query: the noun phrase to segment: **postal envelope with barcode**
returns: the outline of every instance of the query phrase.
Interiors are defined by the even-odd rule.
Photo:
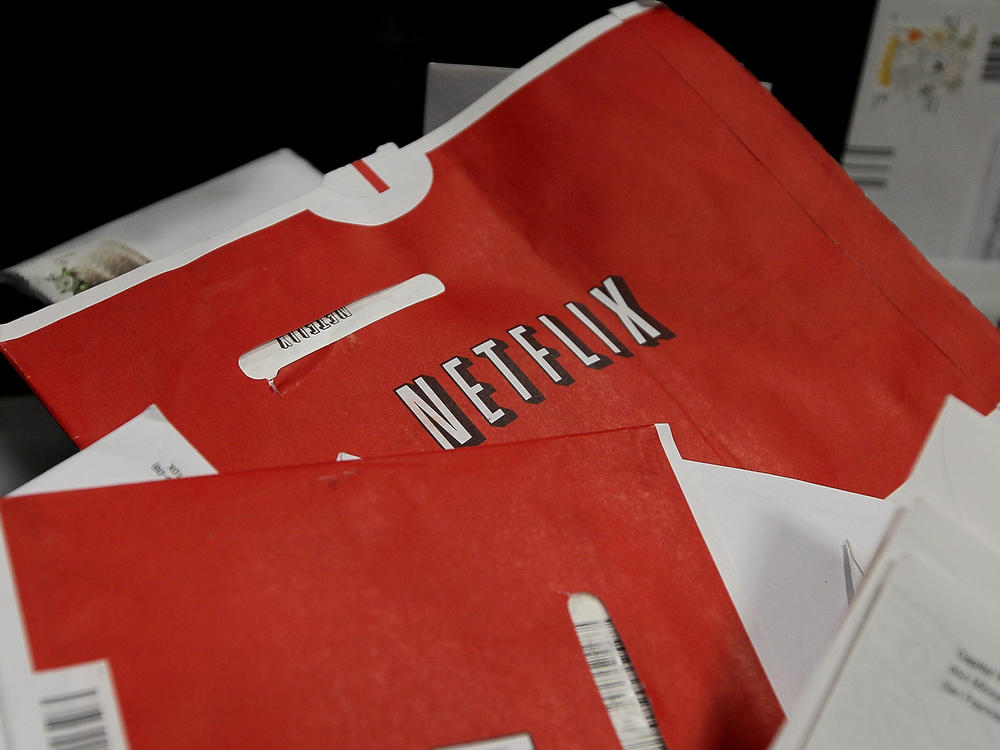
[[[515,750],[550,748],[766,748],[784,716],[672,472],[655,427],[649,426],[457,451],[230,474],[3,499],[0,506],[10,566],[4,578],[4,623],[22,640],[6,638],[0,670],[4,723],[16,747],[198,748],[389,748]]]
[[[955,0],[945,3],[928,0],[880,0],[875,12],[842,162],[845,169],[866,194],[928,257],[1000,258],[1000,70],[1000,3],[996,0]]]

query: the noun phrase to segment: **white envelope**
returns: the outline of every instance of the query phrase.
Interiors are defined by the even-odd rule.
[[[993,419],[988,419],[955,397],[949,396],[943,406],[908,479],[889,497],[897,503],[906,504],[919,497],[949,513],[968,526],[979,529],[989,540],[1000,541],[1000,425]]]
[[[996,679],[1000,650],[996,629],[1000,621],[1000,605],[919,557],[900,558],[891,566],[848,658],[805,746],[809,750],[848,748],[856,750],[880,750],[891,747],[932,750],[945,747],[986,750],[1000,746],[1000,695]]]
[[[820,723],[833,722],[834,726],[825,728],[816,737],[828,737],[829,729],[856,732],[852,740],[874,728],[863,725],[874,719],[886,726],[892,724],[901,732],[907,732],[907,722],[916,727],[927,716],[939,716],[942,706],[923,712],[918,708],[908,715],[880,713],[876,719],[857,717],[846,722],[837,716],[838,707],[825,716],[828,702],[838,689],[843,675],[853,675],[845,667],[876,608],[888,576],[908,559],[917,559],[920,566],[929,566],[935,573],[925,576],[930,588],[933,580],[944,576],[954,589],[963,589],[963,608],[970,606],[989,633],[996,633],[996,602],[1000,600],[1000,550],[940,510],[919,498],[906,508],[901,509],[880,550],[827,654],[812,675],[794,711],[790,713],[769,750],[794,750],[828,746],[809,744]],[[947,599],[935,599],[930,590],[921,603],[925,613],[920,619],[929,626],[940,628],[934,640],[934,659],[956,659],[960,649],[973,650],[961,643],[966,635],[977,643],[975,652],[986,651],[978,658],[986,663],[992,660],[997,644],[995,636],[982,645],[979,633],[958,632],[951,623],[957,622],[960,629],[970,616],[966,614],[954,620],[950,618]],[[954,729],[977,731],[995,721],[987,716],[985,726],[975,712],[965,712],[961,705],[953,713]],[[954,701],[955,695],[929,692],[924,687],[897,702],[900,711],[930,696],[935,700]],[[921,730],[907,738],[932,742],[928,745],[909,744],[884,746],[925,747],[955,747],[954,743],[932,744],[936,734]],[[972,748],[996,748],[988,739],[986,744],[962,745]],[[839,740],[847,743],[833,746],[853,747],[842,733]],[[942,709],[946,711],[957,707],[946,704]],[[920,638],[929,645],[931,640]]]
[[[842,159],[846,172],[926,256],[933,258],[962,256],[972,258],[1000,257],[1000,236],[996,229],[996,211],[1000,201],[1000,92],[1000,8],[995,0],[878,0]]]
[[[311,191],[321,184],[322,173],[291,150],[281,149],[252,161],[215,178],[171,196],[94,229],[0,272],[0,280],[13,284],[48,303],[70,299],[80,292],[154,261],[168,257],[251,219],[259,214]]]

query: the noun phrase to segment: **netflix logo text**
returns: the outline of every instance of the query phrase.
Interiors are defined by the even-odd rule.
[[[437,378],[424,373],[395,388],[396,395],[441,448],[449,449],[480,444],[487,439],[465,411],[473,408],[491,427],[502,428],[518,417],[514,406],[520,403],[538,405],[546,399],[540,385],[564,387],[573,385],[575,381],[560,361],[568,355],[592,370],[598,371],[614,364],[617,358],[632,358],[631,345],[651,347],[674,337],[674,333],[642,309],[622,276],[607,276],[600,285],[590,289],[589,294],[598,304],[603,318],[582,303],[573,301],[563,304],[568,314],[561,317],[542,313],[530,324],[518,324],[506,330],[507,338],[489,338],[469,348],[470,356],[459,354],[440,364],[450,388],[461,394],[464,409]],[[509,385],[520,400],[500,404],[494,398],[498,376]],[[530,373],[523,370],[507,352],[513,346],[527,354],[534,367]],[[596,351],[583,341],[574,329],[589,331],[606,351]],[[542,328],[561,343],[560,350],[540,343],[536,337]],[[611,320],[622,332],[616,333],[605,320]]]

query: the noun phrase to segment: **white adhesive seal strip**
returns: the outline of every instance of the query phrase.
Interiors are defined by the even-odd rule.
[[[569,612],[587,664],[623,750],[667,750],[645,691],[637,675],[618,632],[602,602],[590,593],[572,593],[568,601]]]
[[[531,737],[528,733],[523,733],[500,738],[467,743],[438,748],[435,750],[535,750]]]
[[[421,274],[401,283],[361,298],[301,327],[279,336],[243,354],[239,359],[239,367],[248,378],[272,381],[281,368],[352,334],[382,319],[417,303],[438,295],[445,290],[444,284],[432,274]]]

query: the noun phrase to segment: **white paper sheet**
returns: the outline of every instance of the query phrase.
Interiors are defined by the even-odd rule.
[[[849,748],[856,750],[961,748],[987,750],[1000,747],[1000,638],[996,637],[1000,619],[1000,604],[983,596],[982,592],[958,580],[918,557],[902,557],[891,566],[845,664],[805,746],[810,750]]]
[[[977,529],[989,539],[1000,540],[1000,426],[954,397],[948,396],[908,479],[890,498],[904,505],[919,497],[952,515],[965,525]]]
[[[866,571],[897,508],[883,500],[781,477],[685,460],[680,456],[666,425],[659,426],[662,443],[723,579],[778,698],[786,712],[790,711],[815,665],[819,663],[848,608],[848,591],[853,582],[844,543],[848,541],[858,563]]]
[[[215,469],[177,430],[154,404],[122,426],[9,494],[13,496],[177,478],[215,474]]]
[[[1000,551],[977,533],[963,526],[922,499],[917,499],[908,508],[901,510],[863,583],[843,625],[839,630],[826,655],[813,673],[798,703],[772,744],[771,750],[786,750],[824,746],[807,744],[819,722],[824,721],[823,712],[844,671],[844,665],[851,656],[859,635],[876,606],[888,574],[901,561],[913,557],[934,568],[953,582],[953,588],[971,591],[979,602],[990,602],[992,608],[1000,599]],[[989,627],[994,649],[996,645],[997,622],[989,619],[994,611],[989,608],[977,608],[974,617],[982,617]],[[932,609],[943,608],[940,614],[942,623],[951,618],[947,608],[954,605],[942,600],[934,603],[933,594],[922,600]],[[884,723],[899,721],[899,715],[882,715],[878,720]],[[868,720],[859,715],[852,720],[860,725]],[[946,742],[932,747],[956,747],[960,745]],[[994,748],[996,744],[974,745],[968,747]],[[845,722],[831,713],[831,720]],[[836,747],[853,746],[846,741]],[[918,747],[904,743],[902,747]],[[858,731],[871,729],[859,726]],[[950,700],[955,696],[941,695]]]
[[[427,67],[424,111],[423,132],[427,133],[440,126],[456,115],[512,73],[514,68],[504,67],[430,62]]]

